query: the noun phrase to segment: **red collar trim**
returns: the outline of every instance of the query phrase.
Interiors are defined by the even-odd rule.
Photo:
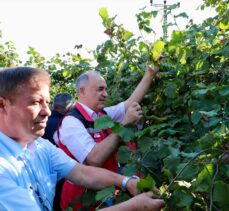
[[[82,106],[83,105],[81,105],[77,102],[75,105],[75,106],[80,112],[87,121],[93,122],[93,120],[88,114]]]

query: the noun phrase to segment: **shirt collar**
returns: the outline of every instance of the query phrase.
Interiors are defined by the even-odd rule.
[[[90,108],[84,104],[78,101],[78,102],[84,109],[90,117],[94,120],[98,117],[98,114]]]
[[[14,140],[6,135],[2,132],[0,130],[0,141],[15,158],[16,158],[25,153],[29,149],[30,152],[33,152],[35,150],[36,146],[33,140],[31,143],[29,143],[27,147],[23,147],[22,145],[18,143]]]

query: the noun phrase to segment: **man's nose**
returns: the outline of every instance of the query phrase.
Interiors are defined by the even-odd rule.
[[[40,113],[42,116],[50,116],[51,115],[51,111],[48,105],[49,104],[46,104],[42,105],[42,107]]]
[[[108,94],[106,90],[103,91],[103,96],[106,97],[108,96]]]

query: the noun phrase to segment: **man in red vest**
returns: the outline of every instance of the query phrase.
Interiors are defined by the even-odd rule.
[[[115,153],[121,138],[116,134],[112,133],[108,130],[96,131],[94,129],[94,120],[103,115],[109,115],[114,121],[122,123],[124,125],[132,123],[134,124],[138,122],[142,116],[142,111],[139,103],[141,102],[158,70],[158,66],[155,65],[155,70],[147,66],[146,71],[142,79],[129,98],[123,102],[111,107],[105,107],[105,101],[108,95],[107,92],[107,84],[103,77],[97,71],[89,71],[80,75],[76,82],[76,90],[78,97],[78,101],[71,113],[64,118],[56,136],[59,145],[67,154],[81,163],[93,166],[102,167],[117,173],[117,162]],[[75,186],[66,180],[62,192],[61,205],[63,209],[67,208],[69,203],[86,190]],[[83,207],[83,206],[80,202],[74,206],[74,210],[76,210]]]

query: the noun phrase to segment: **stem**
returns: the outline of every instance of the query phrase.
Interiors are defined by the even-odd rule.
[[[99,210],[100,207],[104,204],[106,200],[110,198],[111,197],[108,197],[106,198],[102,201],[101,202],[96,208],[96,211]]]
[[[162,179],[157,176],[149,167],[144,167],[156,178],[158,178],[156,179],[162,182]]]
[[[212,211],[213,201],[213,196],[214,182],[219,171],[218,167],[218,163],[219,159],[216,164],[216,170],[212,180],[211,185],[210,198],[209,211]]]
[[[213,203],[213,194],[214,186],[214,182],[219,171],[219,164],[223,156],[227,153],[228,153],[228,151],[224,151],[226,152],[222,153],[217,161],[216,166],[216,170],[212,180],[211,186],[210,197],[209,211],[212,211]]]
[[[207,151],[211,150],[213,149],[209,148],[204,150],[203,150],[200,152],[190,160],[186,164],[178,173],[169,184],[167,188],[165,190],[160,196],[161,199],[163,195],[170,189],[174,182],[181,174],[190,163],[202,154]]]

